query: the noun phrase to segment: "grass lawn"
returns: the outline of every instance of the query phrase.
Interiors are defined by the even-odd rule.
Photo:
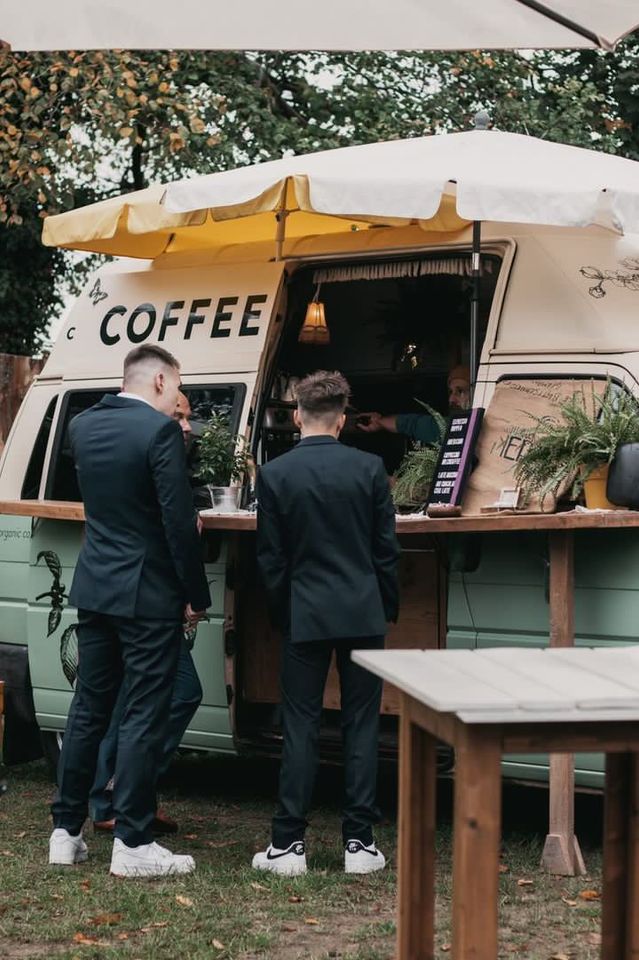
[[[9,960],[37,957],[149,960],[159,958],[212,958],[216,960],[329,960],[391,960],[394,953],[394,915],[396,842],[394,772],[383,773],[380,791],[386,819],[377,832],[378,843],[392,862],[389,870],[363,878],[345,876],[339,837],[340,770],[322,767],[308,845],[309,875],[291,880],[252,872],[251,855],[266,844],[278,768],[273,762],[189,757],[178,758],[163,789],[162,802],[180,822],[181,834],[166,843],[174,850],[194,855],[198,871],[186,878],[161,881],[127,881],[109,877],[110,841],[86,831],[91,853],[89,864],[71,868],[51,868],[46,862],[51,786],[44,764],[35,763],[8,770],[9,791],[0,801],[0,959]],[[576,818],[589,872],[587,879],[549,878],[537,868],[545,829],[546,792],[507,786],[504,796],[504,835],[500,909],[501,939],[500,956],[530,960],[594,960],[599,954],[601,799],[594,797],[579,797]],[[450,956],[450,784],[440,782],[440,806],[437,956]]]

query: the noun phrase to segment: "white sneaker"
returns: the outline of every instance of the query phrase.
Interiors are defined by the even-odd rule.
[[[367,847],[360,841],[355,838],[346,842],[345,849],[345,873],[349,874],[365,874],[377,871],[383,869],[386,863],[385,857],[376,847],[374,842]]]
[[[154,842],[133,847],[127,846],[122,840],[114,838],[110,874],[121,877],[158,877],[170,875],[192,873],[195,869],[195,862],[191,856],[174,854],[167,849]]]
[[[305,845],[303,841],[295,841],[287,849],[279,849],[269,845],[266,851],[256,853],[252,862],[252,867],[257,870],[268,871],[281,875],[292,876],[305,874],[307,870],[305,851]]]
[[[49,842],[49,864],[56,865],[72,865],[88,861],[88,849],[81,833],[76,836],[71,835],[65,828],[55,828],[52,833]]]

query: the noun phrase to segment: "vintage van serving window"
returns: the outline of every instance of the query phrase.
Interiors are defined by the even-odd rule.
[[[69,426],[72,419],[80,413],[97,403],[107,393],[117,394],[116,388],[109,390],[80,390],[67,393],[64,397],[62,412],[58,425],[52,459],[47,484],[47,499],[64,501],[82,501],[72,456],[69,435]],[[232,429],[236,429],[240,416],[245,390],[244,384],[183,385],[182,390],[187,397],[191,408],[191,422],[192,431],[187,443],[187,459],[191,476],[196,467],[198,438],[211,414],[217,413],[227,417]]]
[[[45,457],[58,398],[56,394],[50,402],[47,408],[37,435],[30,457],[21,491],[21,499],[38,499]]]
[[[407,449],[406,434],[388,432],[366,433],[358,426],[357,415],[376,412],[383,416],[424,414],[424,403],[444,414],[449,411],[448,375],[457,369],[466,372],[469,364],[470,304],[473,287],[471,252],[463,249],[375,259],[365,259],[300,266],[290,277],[287,293],[287,314],[261,429],[261,458],[266,461],[288,450],[296,438],[291,409],[295,381],[317,368],[341,370],[352,388],[352,401],[341,441],[381,456],[390,475],[395,472]],[[499,255],[482,254],[479,320],[479,342],[483,343],[501,263]],[[314,301],[322,305],[325,327],[323,340],[314,342],[303,335],[310,306]]]

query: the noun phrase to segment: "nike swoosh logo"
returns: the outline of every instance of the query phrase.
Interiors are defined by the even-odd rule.
[[[273,860],[289,855],[303,855],[303,851],[298,852],[294,850],[287,849],[287,850],[277,854],[272,853],[269,849],[267,852],[267,860]]]

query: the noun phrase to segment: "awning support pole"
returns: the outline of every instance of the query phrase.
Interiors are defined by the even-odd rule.
[[[282,260],[283,246],[285,238],[286,226],[286,220],[289,212],[286,208],[288,182],[288,178],[286,178],[283,189],[280,208],[276,214],[277,227],[276,236],[276,246],[275,261],[278,262]]]
[[[469,359],[471,396],[476,385],[479,359],[479,315],[481,272],[481,221],[473,221],[472,273],[470,344]]]

